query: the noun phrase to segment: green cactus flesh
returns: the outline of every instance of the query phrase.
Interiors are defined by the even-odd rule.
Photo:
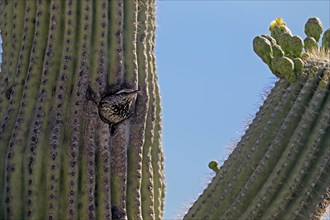
[[[302,219],[320,219],[330,201],[330,96],[329,92],[330,88],[330,53],[325,53],[307,55],[302,59],[297,57],[298,50],[283,56],[279,53],[274,54],[274,49],[270,51],[272,39],[262,35],[255,38],[253,45],[256,53],[267,65],[271,57],[271,63],[270,67],[274,74],[280,77],[260,108],[252,122],[233,151],[204,191],[186,214],[184,219],[277,219],[281,220]],[[273,22],[270,30],[275,30]],[[287,44],[283,42],[277,48]],[[277,38],[281,36],[277,32]]]
[[[321,49],[322,47],[325,51],[329,52],[330,50],[330,28],[326,30],[323,34],[322,42],[322,46]]]
[[[262,36],[258,36],[254,38],[253,42],[253,46],[255,53],[259,55],[259,56],[265,63],[270,64],[271,61],[273,57],[272,44],[268,39]]]
[[[290,38],[288,45],[289,46],[288,49],[288,53],[295,57],[299,57],[301,56],[304,45],[303,40],[298,36],[294,36]]]
[[[271,60],[271,67],[274,72],[274,74],[280,77],[281,78],[286,78],[288,81],[293,82],[295,81],[294,74],[293,75],[294,69],[294,62],[290,59],[287,57],[276,57]]]
[[[304,48],[306,52],[312,52],[316,50],[317,50],[318,46],[317,42],[316,41],[313,37],[306,37],[304,40]]]
[[[163,215],[165,189],[164,178],[164,159],[161,141],[161,103],[154,55],[155,35],[155,0],[142,1],[70,0],[66,1],[48,0],[42,1],[12,0],[0,2],[0,26],[3,43],[3,50],[0,79],[0,219],[161,219]],[[116,133],[110,134],[109,126],[100,119],[96,102],[103,96],[124,88],[140,89],[133,116],[117,125]],[[95,92],[97,100],[89,101],[87,87]]]
[[[273,46],[272,44],[273,56],[276,57],[282,57],[284,56],[284,52],[280,46],[276,44],[274,44]]]

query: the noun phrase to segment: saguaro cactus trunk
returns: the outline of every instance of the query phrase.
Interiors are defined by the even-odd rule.
[[[69,0],[65,1],[51,0],[0,0],[0,24],[3,49],[0,82],[0,219],[162,219],[164,202],[164,160],[161,142],[161,108],[154,53],[155,37],[155,0],[114,0]],[[102,97],[115,93],[123,89],[139,90],[134,109],[130,117],[116,125],[116,131],[111,135],[109,125],[101,120],[98,111],[98,103]]]
[[[307,38],[315,42],[313,50],[297,36],[293,36],[280,17],[270,25],[271,36],[265,35],[257,36],[253,41],[254,50],[270,68],[274,74],[280,78],[263,103],[249,127],[229,157],[219,169],[214,161],[208,165],[217,173],[214,178],[205,190],[185,215],[185,219],[276,219],[283,220],[320,219],[330,201],[330,82],[330,28],[323,35],[322,48],[318,48],[316,43],[320,38],[322,31],[322,26],[318,18],[310,18],[305,27]],[[307,53],[301,53],[304,46]]]

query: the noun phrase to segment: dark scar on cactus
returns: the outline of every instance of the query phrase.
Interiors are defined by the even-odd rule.
[[[97,105],[98,105],[97,96],[96,94],[89,85],[88,85],[86,89],[86,94],[85,96],[86,100],[91,101]]]
[[[13,89],[14,85],[13,85],[9,87],[6,92],[6,97],[9,101],[11,97],[11,96],[13,93]]]
[[[112,219],[122,219],[125,215],[125,213],[124,213],[117,208],[116,206],[112,206],[111,209],[112,215]]]
[[[121,89],[117,91],[109,93],[110,89],[106,89],[106,91],[101,97],[100,101],[97,100],[97,95],[88,85],[86,92],[86,99],[91,101],[97,105],[100,119],[109,125],[111,135],[114,135],[118,125],[119,124],[132,116],[134,113],[136,99],[139,92],[139,90],[129,89]]]

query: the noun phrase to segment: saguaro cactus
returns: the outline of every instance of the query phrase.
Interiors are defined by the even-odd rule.
[[[0,83],[0,219],[154,219],[162,219],[164,199],[163,153],[161,143],[161,109],[154,54],[155,34],[155,0],[111,0],[69,0],[65,1],[51,0],[0,0],[0,25],[3,48]],[[98,102],[103,97],[123,89],[139,90],[131,117],[119,123],[114,133],[110,134],[109,125],[101,120],[98,111]]]
[[[293,219],[319,219],[330,202],[330,90],[329,78],[330,74],[330,55],[329,38],[330,29],[324,32],[321,49],[317,47],[322,31],[322,25],[319,19],[311,17],[306,24],[305,29],[307,40],[303,41],[299,36],[293,36],[282,19],[276,19],[270,26],[271,35],[261,35],[256,37],[253,42],[254,50],[269,67],[274,74],[280,78],[260,108],[251,124],[232,153],[220,168],[216,170],[216,175],[202,194],[185,215],[185,219]],[[307,53],[302,53],[304,46]]]

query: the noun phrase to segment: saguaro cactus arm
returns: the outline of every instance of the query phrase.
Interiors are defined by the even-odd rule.
[[[330,201],[329,195],[330,184],[329,180],[330,164],[330,98],[329,91],[330,55],[325,45],[319,49],[311,51],[307,49],[305,54],[301,53],[305,43],[298,36],[292,36],[291,32],[282,19],[278,19],[270,24],[271,35],[261,35],[256,37],[253,42],[254,50],[257,54],[270,68],[273,73],[280,78],[271,91],[243,136],[232,153],[222,166],[208,186],[186,214],[184,219],[319,219]],[[321,22],[317,19],[312,17],[306,24],[308,35],[316,37],[320,35]],[[323,36],[325,40],[328,35],[326,31]]]

